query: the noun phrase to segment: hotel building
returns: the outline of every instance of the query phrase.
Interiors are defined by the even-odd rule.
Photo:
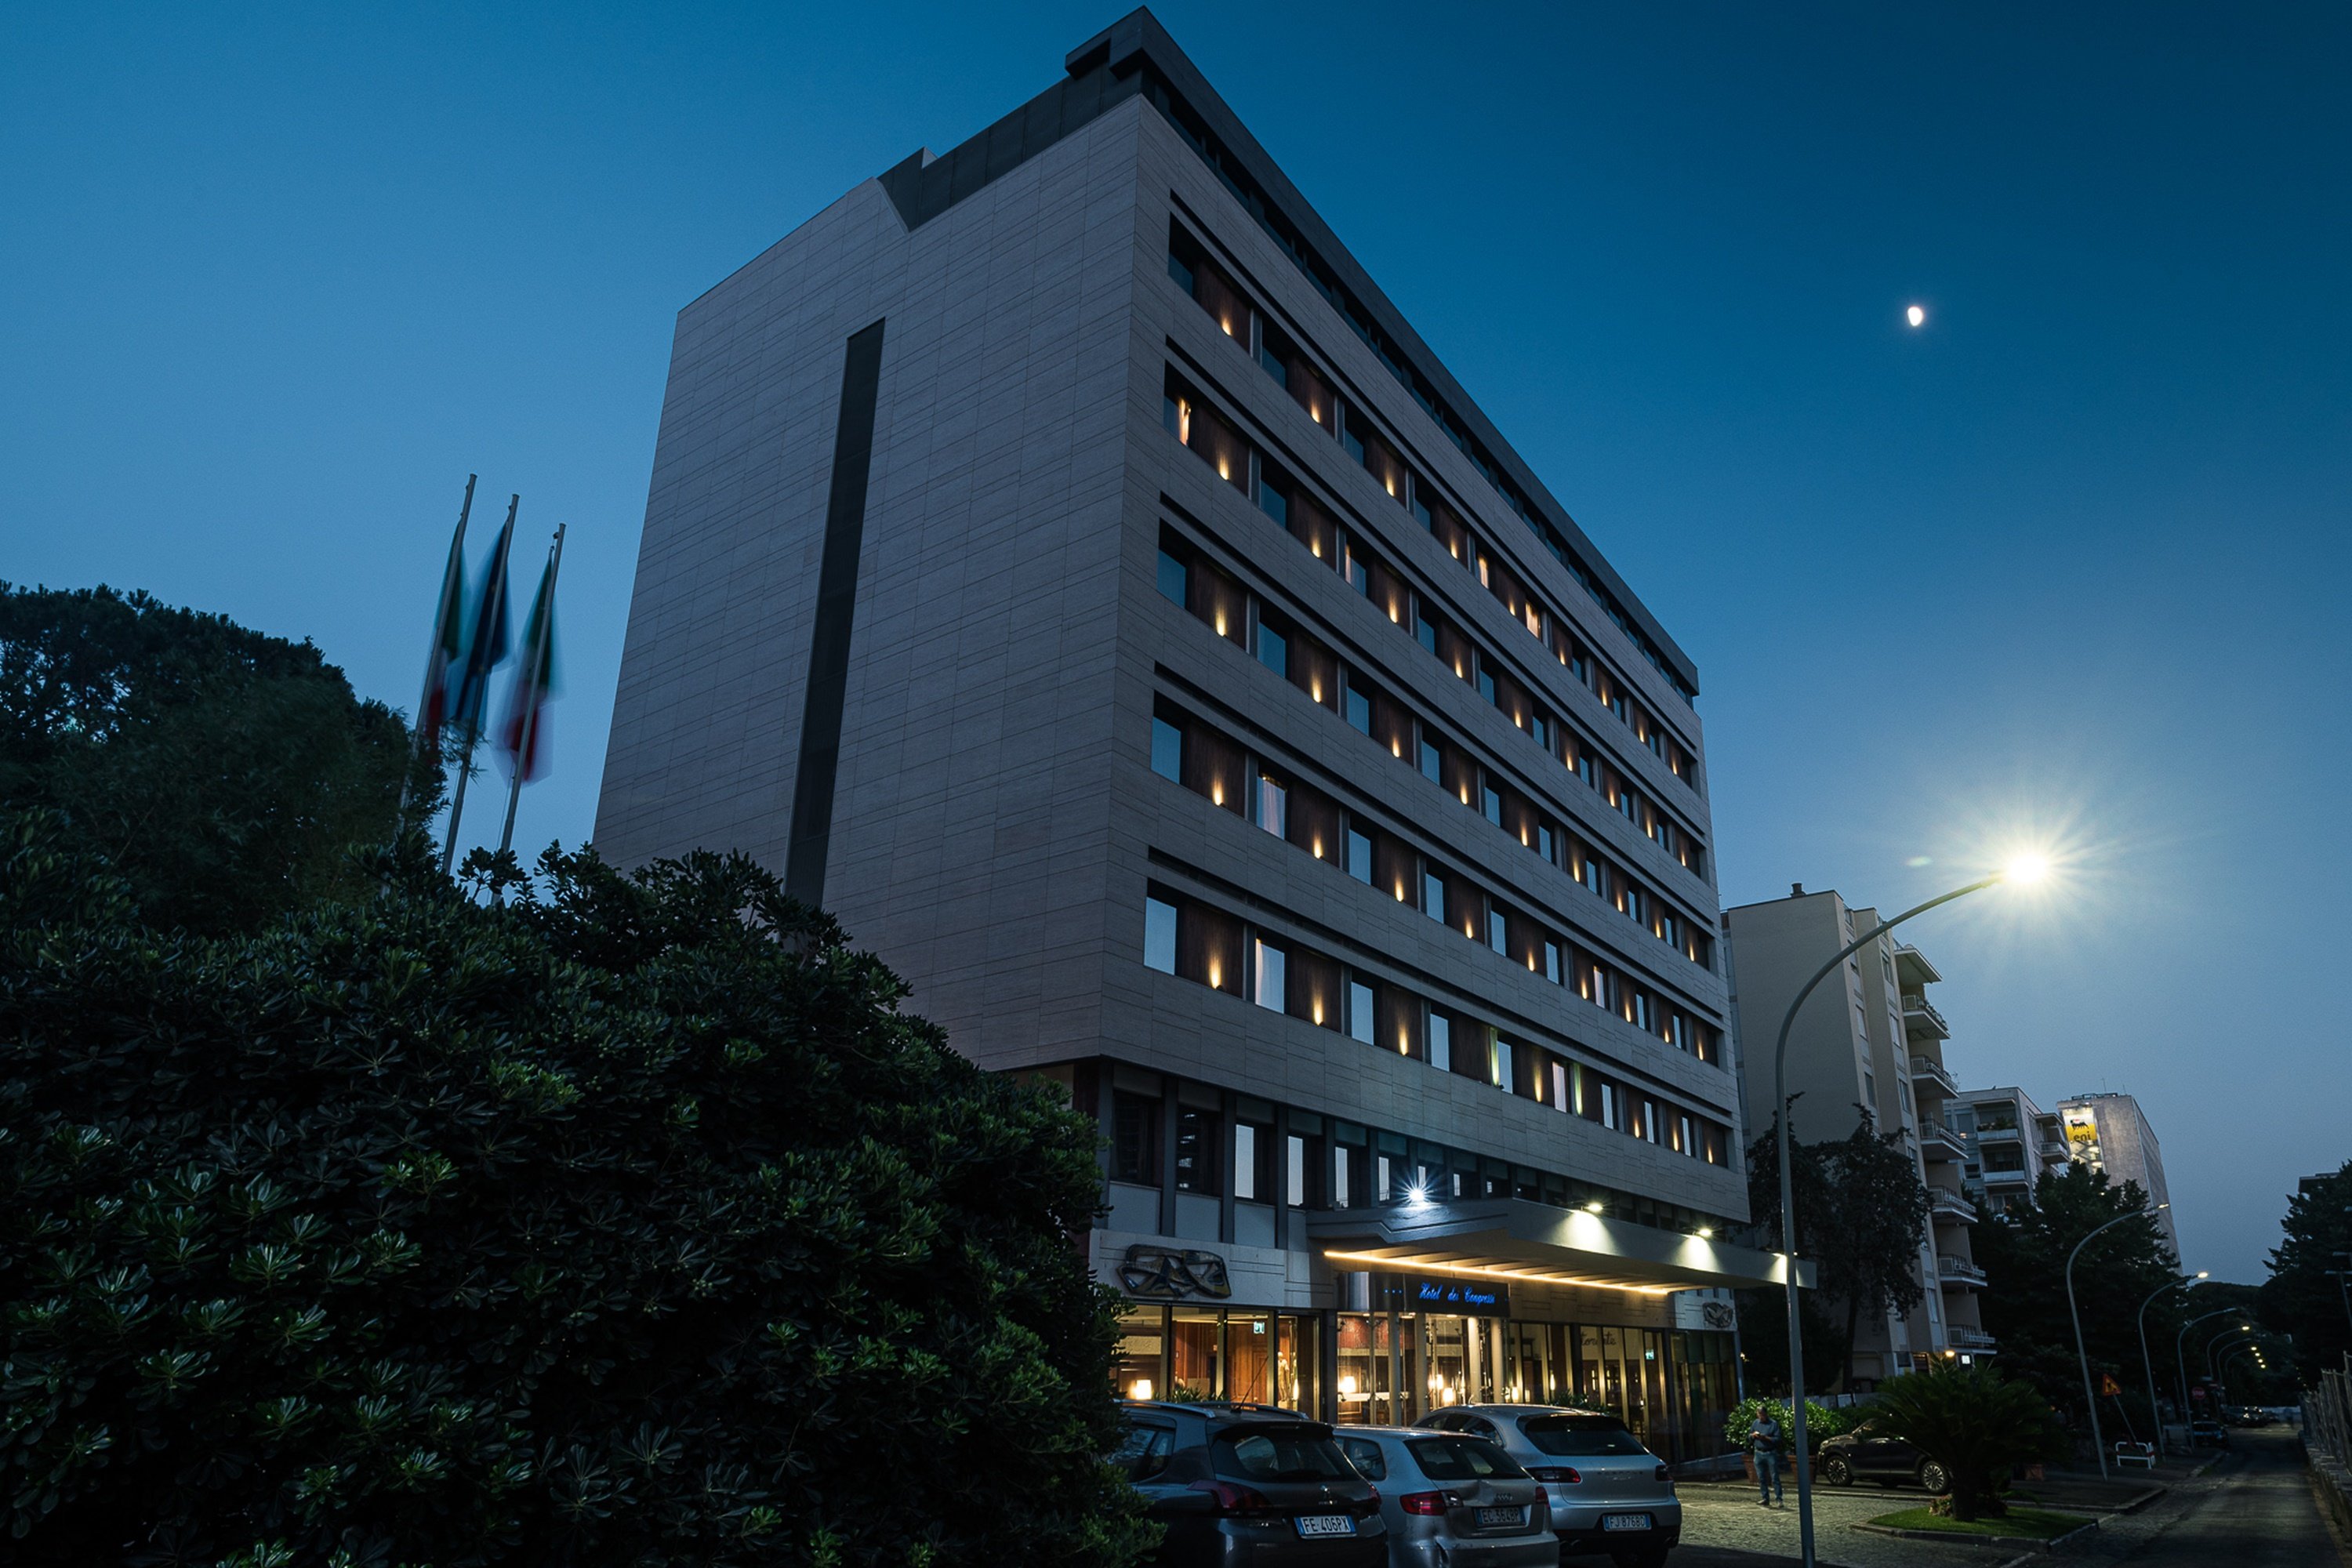
[[[1978,1299],[1987,1277],[1973,1259],[1969,1231],[1979,1216],[1964,1186],[1965,1141],[1948,1121],[1947,1106],[1960,1095],[1944,1058],[1950,1027],[1926,991],[1943,977],[1923,952],[1889,934],[1865,944],[1809,995],[1790,1029],[1787,1073],[1792,1134],[1805,1142],[1836,1142],[1853,1133],[1866,1109],[1877,1131],[1900,1131],[1929,1200],[1929,1215],[1916,1264],[1923,1299],[1918,1308],[1860,1326],[1853,1369],[1857,1380],[1882,1381],[1947,1353],[1972,1358],[1996,1348],[1982,1325]],[[1879,924],[1877,910],[1848,907],[1834,890],[1808,894],[1798,885],[1789,898],[1731,909],[1724,916],[1748,1123],[1758,1136],[1773,1127],[1773,1054],[1781,1020],[1800,987],[1835,954]]]
[[[2116,1188],[2136,1182],[2157,1209],[2156,1216],[2176,1258],[2179,1244],[2158,1139],[2137,1100],[2127,1093],[2104,1092],[2065,1098],[2059,1102],[2058,1110],[2071,1158],[2106,1174]]]
[[[1075,49],[1047,90],[942,156],[919,152],[845,194],[683,310],[677,322],[597,824],[598,848],[624,865],[708,846],[752,853],[912,984],[912,1005],[982,1066],[1058,1085],[1101,1129],[1107,1206],[1087,1244],[1097,1276],[1128,1298],[1121,1389],[1276,1402],[1349,1422],[1402,1420],[1456,1400],[1581,1398],[1616,1409],[1667,1454],[1712,1453],[1737,1386],[1727,1288],[1778,1280],[1780,1262],[1727,1239],[1745,1215],[1741,1113],[1727,1037],[1697,675],[1687,657],[1146,11]]]

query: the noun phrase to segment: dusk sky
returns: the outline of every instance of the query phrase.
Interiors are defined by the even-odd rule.
[[[1965,1084],[2136,1093],[2162,1139],[2187,1267],[2256,1280],[2294,1179],[2352,1157],[2344,921],[2352,352],[2344,259],[2352,254],[2352,13],[2340,6],[1306,7],[1167,4],[1162,22],[1699,666],[1724,903],[1828,888],[1891,911],[1969,878],[2017,843],[2053,846],[2065,873],[2045,896],[1990,892],[1908,928],[1943,971],[1952,1068]],[[550,528],[568,523],[555,777],[525,793],[523,842],[589,835],[675,312],[776,238],[920,144],[942,152],[1044,88],[1115,5],[360,9],[47,6],[11,16],[0,81],[0,579],[134,587],[320,646],[365,694],[413,709],[449,529],[467,471],[479,471],[476,563],[511,491],[523,494],[516,570],[532,579]]]

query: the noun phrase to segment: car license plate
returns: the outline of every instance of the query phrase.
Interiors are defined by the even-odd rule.
[[[1295,1521],[1297,1531],[1302,1537],[1349,1536],[1355,1534],[1355,1522],[1351,1516],[1342,1514],[1297,1516]]]
[[[1488,1507],[1476,1510],[1476,1524],[1481,1527],[1516,1526],[1525,1523],[1525,1510],[1517,1507]]]
[[[1646,1513],[1617,1513],[1603,1515],[1601,1525],[1603,1531],[1644,1531],[1652,1529],[1652,1516]]]

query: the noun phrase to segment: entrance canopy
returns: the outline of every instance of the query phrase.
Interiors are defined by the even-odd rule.
[[[1486,1198],[1461,1200],[1437,1199],[1316,1214],[1306,1222],[1310,1241],[1335,1269],[1401,1271],[1612,1289],[1652,1296],[1689,1289],[1780,1287],[1786,1279],[1781,1255],[1519,1199]],[[1799,1284],[1810,1289],[1815,1283],[1812,1266],[1800,1263]]]

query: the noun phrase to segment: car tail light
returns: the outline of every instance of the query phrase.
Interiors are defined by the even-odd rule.
[[[1532,1478],[1548,1484],[1580,1484],[1580,1475],[1575,1468],[1565,1467],[1529,1467],[1528,1472]]]
[[[1454,1495],[1441,1490],[1404,1494],[1398,1499],[1399,1505],[1406,1514],[1420,1516],[1442,1516],[1448,1512],[1454,1502]]]
[[[1274,1506],[1266,1497],[1251,1488],[1220,1480],[1202,1480],[1192,1483],[1190,1489],[1213,1494],[1216,1512],[1223,1516],[1242,1516],[1275,1512]]]

